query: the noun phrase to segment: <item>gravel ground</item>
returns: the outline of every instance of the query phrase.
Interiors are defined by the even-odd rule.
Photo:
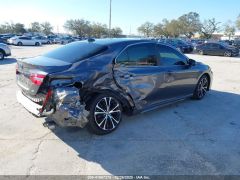
[[[35,118],[16,102],[15,94],[17,89],[15,81],[15,58],[33,57],[56,47],[59,45],[50,45],[39,47],[12,47],[12,57],[0,62],[0,161],[0,175],[107,175],[111,174],[116,175],[142,174],[153,175],[240,175],[240,113],[239,109],[240,103],[240,57],[234,58],[192,55],[187,55],[191,58],[210,65],[214,73],[214,79],[211,92],[201,101],[189,100],[150,112],[130,117],[125,117],[118,130],[111,134],[104,136],[96,136],[89,133],[86,129],[70,128],[57,128],[52,131],[42,125],[44,118]]]

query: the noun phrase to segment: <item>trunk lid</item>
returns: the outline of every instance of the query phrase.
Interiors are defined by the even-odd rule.
[[[17,63],[16,71],[17,77],[17,83],[24,93],[29,95],[34,96],[38,93],[39,89],[43,86],[48,74],[53,73],[60,72],[66,70],[71,67],[72,63],[65,62],[60,60],[47,57],[43,56],[39,56],[37,57],[31,58],[18,60]]]

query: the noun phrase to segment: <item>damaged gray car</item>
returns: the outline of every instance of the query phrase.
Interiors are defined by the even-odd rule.
[[[83,127],[87,126],[90,131],[96,134],[106,134],[115,130],[121,122],[123,113],[130,115],[137,113],[144,112],[190,97],[197,99],[202,99],[210,88],[212,80],[212,72],[209,66],[197,62],[187,57],[172,47],[162,44],[147,40],[127,39],[101,39],[97,40],[91,39],[90,40],[75,42],[59,48],[37,57],[26,59],[18,60],[16,69],[17,83],[21,90],[17,92],[17,99],[26,109],[36,116],[43,116],[48,117],[62,127],[72,126]]]

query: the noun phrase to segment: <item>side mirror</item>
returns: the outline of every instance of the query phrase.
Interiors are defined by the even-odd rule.
[[[189,66],[195,66],[196,65],[196,61],[192,59],[189,59]]]

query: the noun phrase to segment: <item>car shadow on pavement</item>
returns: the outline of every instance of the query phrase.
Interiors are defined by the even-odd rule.
[[[5,58],[4,60],[0,60],[0,65],[3,65],[16,63],[16,59],[14,58]]]
[[[230,173],[235,174],[240,174],[239,168],[240,156],[240,143],[235,143],[239,141],[240,129],[240,111],[238,111],[240,103],[240,94],[216,91],[212,90],[202,101],[187,100],[153,111],[147,113],[129,117],[125,117],[119,128],[114,132],[108,135],[102,136],[91,135],[86,129],[72,128],[63,128],[57,127],[53,131],[62,141],[75,150],[80,158],[86,161],[86,165],[83,171],[86,174],[99,174],[103,169],[108,173],[115,175],[144,174],[151,175],[157,175],[161,174],[170,175],[182,174],[195,175],[207,174],[209,175]]]

